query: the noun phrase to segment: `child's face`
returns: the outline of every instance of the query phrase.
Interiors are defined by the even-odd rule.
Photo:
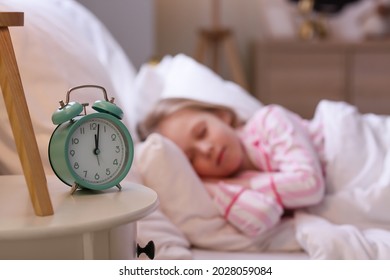
[[[184,151],[198,175],[202,177],[227,177],[232,175],[238,171],[244,160],[244,150],[236,132],[229,124],[228,116],[214,114],[209,112],[187,109],[183,109],[171,115],[162,121],[159,127],[158,132],[170,139],[174,142]]]

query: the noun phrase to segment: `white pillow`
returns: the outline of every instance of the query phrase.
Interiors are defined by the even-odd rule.
[[[145,142],[137,144],[135,155],[135,164],[142,178],[144,185],[153,189],[157,192],[159,198],[161,211],[184,235],[191,244],[196,247],[225,251],[250,251],[273,250],[298,250],[299,247],[294,238],[294,227],[292,221],[283,222],[268,233],[256,239],[252,239],[241,233],[222,218],[200,179],[196,174],[182,151],[171,141],[158,134],[151,134]],[[161,228],[154,227],[154,231],[148,233],[148,237],[158,242],[165,242],[160,238],[168,234]]]
[[[137,122],[143,119],[153,108],[159,99],[178,97],[192,99],[227,106],[233,109],[241,119],[246,120],[257,110],[263,105],[263,104],[241,87],[233,82],[224,80],[210,69],[194,60],[194,59],[183,54],[179,54],[173,57],[167,56],[157,65],[147,64],[143,65],[135,78],[134,85],[135,101],[132,107],[132,122],[131,127],[135,127]]]
[[[241,119],[246,120],[252,116],[262,105],[261,102],[251,95],[236,83],[223,79],[209,68],[190,57],[183,54],[177,54],[172,60],[169,68],[164,77],[164,87],[160,97],[165,98],[176,98],[174,97],[195,99],[200,101],[222,105],[232,108],[238,114]]]
[[[10,27],[11,36],[13,43],[29,110],[46,174],[52,172],[47,155],[48,142],[55,127],[51,121],[51,115],[57,109],[59,100],[64,99],[69,88],[83,84],[95,84],[105,87],[109,96],[116,97],[117,104],[124,109],[131,103],[130,96],[135,71],[122,50],[107,30],[97,18],[76,1],[72,0],[37,0],[33,1],[3,0],[0,4],[0,11],[19,11],[24,12],[25,22],[23,27]],[[0,174],[21,174],[22,170],[19,162],[3,99],[0,97]],[[104,97],[101,93],[89,95],[75,93],[70,99],[82,102],[91,102]],[[129,116],[125,112],[125,118]]]
[[[162,91],[163,87],[163,79],[162,75],[158,72],[156,66],[149,64],[144,64],[140,69],[134,81],[134,102],[131,107],[132,123],[131,121],[130,126],[135,132],[137,124],[142,118],[142,117],[146,116],[150,109],[150,105],[156,103],[159,97],[158,93]],[[137,141],[139,140],[137,135],[135,135]]]

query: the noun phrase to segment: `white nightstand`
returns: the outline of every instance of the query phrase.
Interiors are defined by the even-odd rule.
[[[70,196],[70,188],[53,176],[47,176],[49,190],[54,210],[54,215],[41,217],[34,214],[27,187],[23,176],[0,176],[0,259],[136,259],[136,221],[144,217],[156,209],[158,204],[157,194],[152,190],[142,185],[129,182],[122,182],[122,191],[114,188],[103,191],[93,191],[81,190]]]

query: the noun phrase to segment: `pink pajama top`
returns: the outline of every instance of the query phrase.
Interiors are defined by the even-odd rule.
[[[303,120],[297,115],[277,105],[270,105],[262,108],[237,132],[252,162],[258,168],[259,172],[245,172],[239,176],[250,176],[250,188],[245,188],[239,185],[231,185],[220,181],[213,192],[214,200],[221,214],[231,223],[245,234],[251,236],[256,236],[264,232],[278,223],[285,209],[294,209],[312,205],[320,202],[324,194],[324,176],[321,161],[323,139],[320,122]]]

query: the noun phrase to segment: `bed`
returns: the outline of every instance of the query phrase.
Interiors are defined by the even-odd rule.
[[[329,195],[320,206],[298,212],[294,217],[284,219],[274,228],[259,238],[249,238],[241,233],[222,218],[185,157],[173,143],[159,135],[153,134],[144,142],[139,142],[135,128],[136,122],[145,115],[159,98],[182,97],[194,98],[230,106],[243,118],[247,118],[263,105],[238,85],[223,79],[204,66],[185,55],[167,56],[157,65],[146,63],[137,71],[108,31],[88,10],[73,0],[40,0],[33,3],[27,1],[5,0],[0,3],[0,9],[16,10],[25,12],[25,27],[11,30],[16,54],[39,148],[46,173],[53,174],[47,156],[47,146],[54,126],[51,122],[51,115],[70,87],[82,84],[97,84],[106,88],[108,92],[116,98],[116,103],[125,110],[125,122],[136,142],[134,163],[127,180],[139,182],[153,189],[158,193],[160,205],[158,210],[138,222],[137,242],[142,246],[152,239],[156,246],[156,259],[377,259],[390,259],[390,240],[388,210],[385,201],[390,201],[389,192],[390,179],[384,170],[389,170],[390,161],[385,148],[388,135],[379,132],[388,121],[376,117],[364,118],[348,104],[324,102],[320,111],[325,115],[330,114],[340,116],[340,126],[360,129],[346,130],[335,138],[333,151],[339,151],[339,141],[349,133],[359,137],[361,126],[365,127],[367,133],[361,139],[359,148],[352,145],[346,158],[356,156],[356,148],[360,151],[361,156],[347,177],[337,164],[339,160],[334,152],[334,174],[339,174],[327,183],[331,184]],[[0,100],[0,175],[22,173],[5,111],[3,100]],[[372,186],[373,193],[358,187],[356,191],[349,191],[353,186]],[[381,145],[365,145],[373,139],[380,139]],[[334,136],[339,129],[335,127],[328,133]],[[381,178],[380,185],[369,173]],[[365,204],[356,203],[356,198],[361,199]],[[335,119],[329,119],[329,123],[333,124]],[[378,158],[381,166],[378,170]]]
[[[296,211],[293,218],[285,218],[274,228],[255,239],[244,236],[219,216],[201,181],[196,175],[180,150],[170,141],[157,134],[153,134],[144,142],[137,146],[137,168],[144,182],[158,193],[161,205],[159,210],[140,223],[140,228],[147,228],[142,237],[146,238],[148,232],[170,242],[161,244],[160,253],[167,256],[177,253],[176,258],[189,257],[210,258],[217,257],[234,258],[238,253],[247,252],[246,257],[253,258],[253,253],[263,252],[284,258],[337,259],[390,259],[390,250],[388,204],[390,197],[390,156],[388,152],[390,140],[390,117],[372,114],[362,114],[353,106],[347,103],[322,100],[316,108],[315,118],[321,119],[325,138],[326,176],[327,189],[324,200],[317,205]],[[224,81],[204,66],[183,55],[177,55],[164,61],[158,66],[144,66],[135,78],[136,91],[147,93],[138,96],[149,98],[148,104],[153,103],[153,97],[156,91],[160,98],[185,97],[231,106],[244,119],[251,115],[254,111],[263,105],[259,102],[251,99],[244,90],[228,81]],[[160,74],[164,82],[157,80]],[[350,140],[346,146],[346,139]],[[142,118],[142,113],[137,114]]]

